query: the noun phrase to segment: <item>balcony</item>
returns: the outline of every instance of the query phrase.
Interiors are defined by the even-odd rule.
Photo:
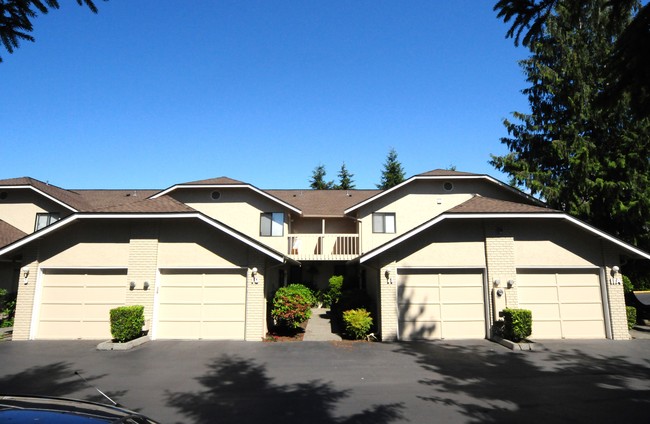
[[[358,256],[360,251],[360,237],[356,234],[293,234],[288,236],[288,253],[291,258],[297,260],[351,260]]]

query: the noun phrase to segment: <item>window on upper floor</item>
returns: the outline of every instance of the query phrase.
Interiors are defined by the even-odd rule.
[[[37,213],[36,215],[35,228],[35,232],[61,219],[59,213]]]
[[[271,213],[261,213],[260,230],[260,236],[283,236],[284,222],[284,213],[279,212],[275,212]]]
[[[395,213],[373,213],[372,220],[373,229],[373,233],[396,233],[396,222]]]

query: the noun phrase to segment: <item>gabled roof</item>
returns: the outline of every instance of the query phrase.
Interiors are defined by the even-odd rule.
[[[161,196],[163,197],[151,198],[140,198],[139,200],[117,205],[111,205],[94,209],[89,212],[102,213],[168,213],[191,212],[197,212],[196,210],[168,196]]]
[[[15,227],[9,224],[2,220],[0,220],[0,247],[5,246],[18,240],[26,236],[27,234]]]
[[[89,210],[95,210],[111,206],[127,204],[141,201],[160,191],[161,190],[156,190],[128,189],[130,190],[121,189],[117,190],[113,189],[83,189],[79,190],[74,190],[74,192],[79,194],[87,203]]]
[[[344,213],[347,214],[364,206],[415,181],[422,180],[452,180],[475,179],[482,179],[496,185],[520,196],[529,203],[544,206],[543,202],[513,187],[503,183],[486,174],[478,174],[456,171],[437,169],[413,176],[401,183],[389,189],[379,192],[374,196],[351,207],[345,210]]]
[[[87,202],[77,193],[40,181],[30,177],[15,178],[0,180],[0,189],[8,189],[27,188],[36,192],[52,201],[61,205],[74,212],[88,208]]]
[[[376,194],[379,190],[266,190],[266,192],[300,209],[303,217],[345,217],[344,210],[353,205],[369,198]]]
[[[225,177],[219,177],[217,178],[209,179],[175,185],[153,195],[149,198],[154,199],[166,195],[176,190],[181,189],[206,188],[244,188],[249,189],[258,194],[279,204],[284,207],[302,215],[302,211],[294,206],[252,185]]]
[[[173,204],[172,202],[179,203],[174,200],[169,198],[164,198],[157,202],[148,203],[160,208],[164,206],[165,212],[160,213],[148,212],[115,212],[75,213],[64,218],[36,232],[19,239],[3,247],[0,247],[0,256],[15,250],[33,241],[41,238],[49,234],[80,220],[105,219],[197,219],[225,233],[268,256],[280,262],[290,261],[288,262],[299,263],[289,258],[285,255],[224,224],[190,208],[189,211],[175,212],[170,212],[167,207]]]
[[[650,254],[635,247],[569,215],[562,212],[546,208],[542,208],[530,205],[522,205],[517,203],[477,196],[445,212],[378,247],[361,255],[357,260],[362,263],[392,248],[434,226],[444,221],[462,219],[555,219],[564,220],[598,237],[606,240],[618,246],[623,250],[636,257],[650,259]]]

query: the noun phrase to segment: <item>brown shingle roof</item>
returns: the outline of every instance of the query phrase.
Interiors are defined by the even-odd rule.
[[[381,191],[377,190],[264,190],[269,194],[300,209],[305,217],[340,217],[344,216],[344,210],[375,195]]]
[[[480,176],[480,174],[457,171],[440,169],[436,169],[423,173],[415,175],[418,176],[472,176]]]
[[[27,234],[15,227],[9,224],[2,220],[0,220],[0,247],[5,246],[9,244],[26,236]]]
[[[0,180],[0,186],[31,186],[67,205],[77,210],[83,210],[88,208],[89,206],[85,200],[77,193],[40,181],[30,177],[23,177],[19,178],[16,178]]]
[[[154,194],[159,192],[159,190],[84,190],[73,190],[77,193],[85,200],[88,205],[88,210],[93,210],[112,206],[121,205],[138,202],[147,198]]]
[[[248,184],[243,182],[226,177],[219,177],[215,178],[207,179],[177,184],[180,185],[235,185]]]
[[[555,213],[559,211],[551,209],[522,203],[512,202],[490,198],[475,195],[473,198],[445,212],[448,213],[531,213]]]
[[[166,195],[157,198],[151,199],[140,198],[140,200],[128,202],[123,204],[96,208],[89,212],[106,213],[168,213],[191,212],[196,212],[196,210]]]

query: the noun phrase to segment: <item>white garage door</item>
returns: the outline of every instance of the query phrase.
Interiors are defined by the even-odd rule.
[[[242,271],[207,270],[197,271],[184,270],[180,271],[165,270],[161,272],[160,285],[158,295],[158,320],[155,334],[157,339],[218,339],[245,340],[246,289],[246,278]]]
[[[99,339],[106,340],[111,339],[109,310],[125,304],[126,293],[128,289],[127,285],[126,270],[44,270],[42,290],[40,300],[38,323],[35,338],[40,339]]]
[[[450,270],[441,271],[405,269],[398,269],[398,290],[399,332],[401,340],[422,339],[473,339],[486,337],[484,291],[484,280],[482,270],[464,270],[460,271]]]
[[[531,338],[543,339],[556,338],[606,338],[601,287],[600,282],[599,270],[518,270],[517,284],[520,308],[532,310],[533,325]]]

